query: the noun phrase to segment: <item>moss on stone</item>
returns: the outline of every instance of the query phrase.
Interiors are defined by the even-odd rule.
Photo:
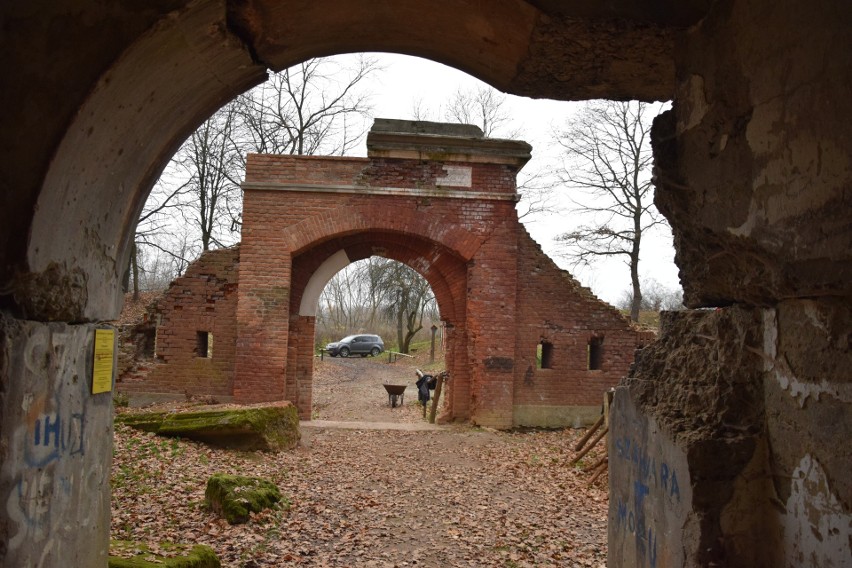
[[[289,501],[281,495],[280,490],[270,481],[258,478],[224,474],[214,474],[208,481],[205,493],[205,504],[212,510],[224,518],[231,524],[243,523],[249,520],[251,511],[256,513],[280,503],[285,509],[289,509],[290,505]]]
[[[115,422],[119,424],[123,424],[136,429],[151,432],[157,433],[165,418],[167,412],[145,412],[141,413],[128,413],[116,414],[115,418]]]
[[[185,412],[123,414],[116,420],[131,427],[167,436],[183,437],[223,447],[247,450],[279,451],[294,448],[300,440],[299,420],[297,411],[294,405],[286,403],[279,403],[231,408],[212,407]]]
[[[220,568],[221,564],[213,549],[206,545],[190,544],[161,543],[154,547],[144,543],[113,540],[110,544],[110,555],[108,563],[108,568]]]

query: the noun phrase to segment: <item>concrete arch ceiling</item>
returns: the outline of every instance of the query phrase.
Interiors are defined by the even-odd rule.
[[[293,259],[291,298],[291,312],[301,315],[314,315],[318,297],[330,279],[340,270],[349,264],[375,255],[400,262],[415,270],[429,282],[438,304],[442,320],[460,324],[464,316],[464,298],[466,287],[466,262],[441,245],[423,238],[413,238],[409,235],[379,231],[370,231],[331,239],[307,250]]]
[[[26,109],[3,118],[11,132],[32,132],[31,138],[7,148],[3,183],[16,190],[4,192],[0,218],[10,229],[6,235],[29,235],[29,239],[8,237],[0,245],[0,269],[18,310],[35,319],[96,320],[115,316],[119,303],[117,283],[128,257],[133,224],[152,185],[181,141],[220,105],[266,78],[266,68],[281,69],[309,57],[356,51],[390,51],[426,57],[462,69],[505,91],[524,95],[572,100],[596,97],[656,99],[670,98],[674,87],[673,39],[677,31],[701,18],[708,1],[683,3],[672,0],[620,1],[597,7],[584,2],[436,0],[425,7],[419,0],[369,4],[347,0],[320,3],[270,0],[226,1],[221,0],[169,1],[127,7],[124,3],[60,0],[45,7],[23,3],[3,8],[11,31],[0,42],[8,61],[7,84],[23,84],[37,76],[40,87],[36,100],[28,100],[26,90],[3,89],[0,99],[2,109]],[[63,45],[75,45],[75,50],[57,50],[53,24],[61,25]],[[37,129],[28,125],[37,116]]]

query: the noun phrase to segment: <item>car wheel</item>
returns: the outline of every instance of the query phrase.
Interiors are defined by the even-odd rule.
[[[372,348],[372,349],[370,353],[373,357],[377,357],[380,353],[381,352],[379,348],[377,347]]]
[[[348,348],[344,347],[339,350],[339,355],[344,358],[349,356],[350,355],[350,351]]]

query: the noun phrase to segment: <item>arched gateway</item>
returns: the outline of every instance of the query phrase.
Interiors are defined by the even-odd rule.
[[[501,428],[516,426],[558,426],[598,417],[603,391],[626,375],[635,350],[648,335],[635,330],[621,314],[583,289],[568,273],[557,268],[525,231],[516,216],[516,174],[530,157],[530,146],[523,142],[484,138],[477,127],[379,119],[367,137],[368,158],[249,155],[245,182],[242,239],[239,249],[208,253],[168,293],[175,300],[163,302],[157,352],[162,361],[144,381],[122,382],[118,387],[125,390],[230,395],[239,403],[288,399],[296,404],[303,419],[310,419],[316,300],[331,276],[351,262],[376,255],[403,262],[422,274],[433,288],[447,332],[447,367],[451,374],[448,418]],[[209,354],[188,349],[196,334],[218,338]],[[537,348],[547,345],[546,363],[536,364]],[[593,365],[589,355],[591,344],[600,346]],[[210,281],[222,294],[206,292]]]

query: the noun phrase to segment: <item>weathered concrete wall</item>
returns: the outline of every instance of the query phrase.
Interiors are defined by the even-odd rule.
[[[631,377],[617,390],[611,414],[609,445],[612,499],[609,506],[609,566],[686,566],[760,566],[742,562],[722,527],[722,511],[737,500],[734,489],[756,454],[763,431],[762,360],[758,352],[762,344],[761,311],[729,307],[723,310],[662,313],[660,340],[641,350]],[[763,518],[752,518],[753,512],[769,509],[770,502],[765,500],[742,516],[728,517],[728,523],[753,536],[754,527],[762,525]],[[772,548],[764,539],[750,546],[759,558]],[[670,478],[667,493],[663,486],[663,473],[668,471]],[[676,492],[673,486],[675,471],[678,483]],[[628,522],[632,511],[635,523]],[[657,565],[651,561],[657,555]]]
[[[736,306],[719,312],[686,314],[674,318],[660,345],[644,350],[635,375],[618,396],[637,402],[642,420],[660,425],[660,435],[687,456],[692,495],[687,514],[701,521],[694,528],[676,529],[686,566],[846,566],[852,556],[852,489],[848,476],[852,463],[848,440],[852,426],[852,323],[848,310],[852,293],[852,228],[849,203],[852,184],[852,161],[844,148],[852,147],[852,130],[840,117],[852,115],[852,68],[848,46],[852,4],[845,2],[802,3],[791,0],[726,0],[715,3],[705,19],[683,35],[677,48],[678,86],[672,111],[657,119],[654,130],[656,202],[672,224],[686,302],[692,306]],[[615,462],[612,493],[623,494],[632,486]],[[613,567],[626,555],[623,545],[610,547]],[[624,433],[619,425],[614,432],[616,440]]]
[[[843,117],[852,116],[849,28],[852,23],[852,4],[844,1],[826,1],[812,4],[791,0],[726,0],[716,2],[708,17],[682,37],[677,53],[679,81],[671,114],[654,132],[657,193],[654,200],[672,224],[686,302],[690,307],[724,305],[739,301],[763,306],[785,298],[852,294],[852,232],[849,225],[852,184],[852,132]]]
[[[783,565],[812,567],[847,566],[852,556],[852,445],[847,442],[852,438],[852,304],[844,300],[830,298],[821,300],[789,300],[763,311],[764,398],[769,454],[768,463],[777,515],[773,520]]]
[[[610,412],[610,428],[613,434],[609,436],[609,474],[611,487],[608,532],[609,566],[644,568],[660,566],[685,566],[684,549],[680,543],[686,535],[691,518],[692,490],[686,453],[672,441],[669,432],[662,430],[655,420],[643,413],[631,396],[630,389],[618,387]]]
[[[849,348],[852,313],[847,303],[836,300],[792,300],[780,303],[777,309],[737,308],[664,314],[661,340],[641,351],[633,376],[618,388],[611,414],[610,461],[611,489],[609,542],[610,566],[653,566],[651,551],[656,550],[656,565],[755,567],[844,566],[852,556],[852,484],[847,473],[852,470],[852,450],[844,442],[852,433],[849,407],[852,402],[852,355]],[[669,471],[678,470],[680,500],[647,499],[662,487],[662,461]]]
[[[0,435],[3,441],[0,446],[0,565],[11,567],[42,566],[102,566],[106,564],[109,540],[110,461],[112,438],[112,405],[110,393],[91,394],[94,331],[95,325],[48,324],[15,320],[0,312]]]

